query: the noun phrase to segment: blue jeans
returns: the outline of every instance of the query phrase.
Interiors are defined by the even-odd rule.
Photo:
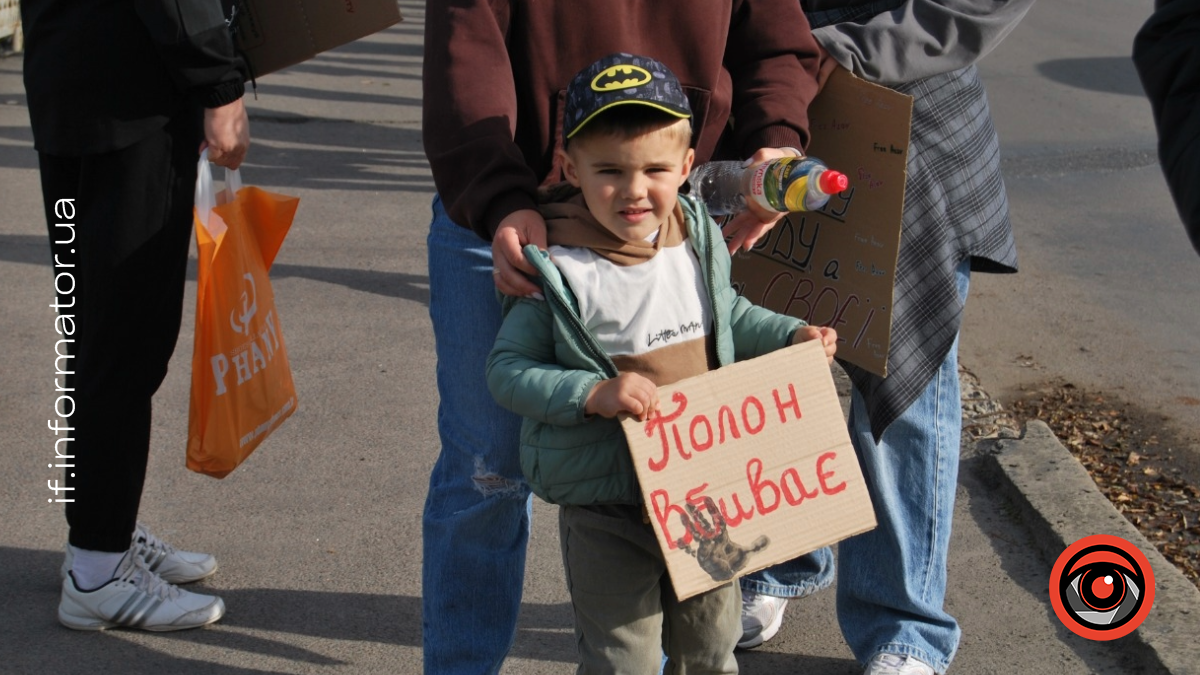
[[[861,462],[878,521],[877,528],[838,544],[837,614],[842,634],[857,659],[865,662],[878,653],[909,655],[931,665],[938,673],[946,671],[957,649],[961,632],[955,619],[944,611],[947,559],[956,491],[962,420],[956,339],[932,381],[915,402],[886,430],[879,444],[874,441],[863,400],[855,389],[848,423],[852,440]],[[744,577],[742,589],[782,597],[801,597],[830,584],[833,574],[832,556],[825,549]],[[968,261],[957,268],[958,295],[965,304],[971,274]]]
[[[485,383],[485,364],[502,320],[492,276],[491,245],[472,232],[451,222],[438,197],[434,197],[432,225],[427,239],[430,288],[430,314],[434,330],[439,394],[438,425],[442,449],[431,474],[423,518],[423,640],[425,672],[441,675],[497,673],[514,640],[521,598],[532,505],[531,494],[520,470],[518,452],[520,418],[496,404]]]

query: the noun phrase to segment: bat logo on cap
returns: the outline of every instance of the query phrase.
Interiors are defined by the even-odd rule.
[[[593,78],[591,88],[598,92],[608,92],[641,86],[651,82],[652,76],[648,71],[640,67],[633,65],[624,64],[608,67]]]

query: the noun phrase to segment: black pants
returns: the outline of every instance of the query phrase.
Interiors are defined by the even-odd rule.
[[[76,500],[65,505],[71,544],[80,548],[112,552],[128,550],[135,526],[147,467],[151,422],[151,399],[163,381],[179,333],[201,127],[197,116],[189,114],[131,146],[108,153],[78,157],[38,155],[58,301],[58,354],[72,354],[56,363],[57,396],[59,414],[68,415],[58,438],[70,437],[67,464],[64,483],[74,489],[59,496]],[[181,460],[186,438],[178,439]]]

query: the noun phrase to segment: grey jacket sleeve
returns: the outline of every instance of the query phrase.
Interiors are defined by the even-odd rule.
[[[960,69],[973,64],[997,46],[1016,26],[1033,4],[1035,0],[909,0],[896,9],[878,14],[863,23],[844,22],[814,29],[814,36],[838,63],[866,80],[885,85],[897,85]]]

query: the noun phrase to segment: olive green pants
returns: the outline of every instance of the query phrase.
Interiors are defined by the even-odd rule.
[[[659,545],[650,524],[643,522],[641,507],[628,506],[580,507],[562,506],[559,513],[560,542],[575,618],[575,632],[580,660],[579,675],[653,675],[658,674],[664,652],[668,659],[664,673],[675,675],[735,674],[739,671],[733,651],[741,634],[740,610],[741,596],[739,585],[731,582],[683,601],[677,600]]]

